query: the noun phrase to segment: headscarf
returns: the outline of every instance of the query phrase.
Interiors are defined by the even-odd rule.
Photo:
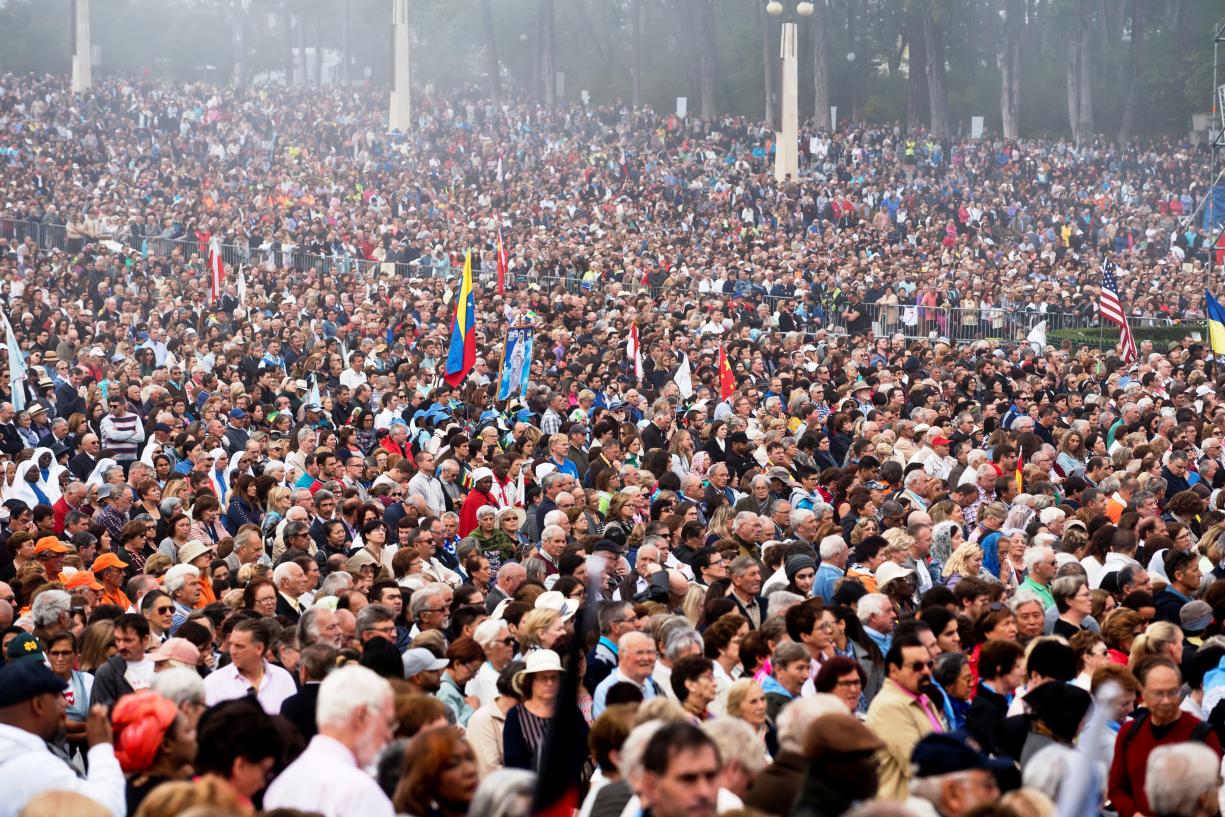
[[[103,458],[98,461],[86,481],[87,486],[97,487],[103,485],[106,470],[119,464],[113,458]]]
[[[700,478],[705,479],[705,475],[711,464],[711,458],[709,452],[702,450],[696,450],[691,457],[689,474]]]
[[[942,565],[946,564],[953,550],[951,540],[954,529],[961,529],[964,536],[964,526],[953,520],[944,520],[934,525],[932,529],[932,543],[931,554],[932,560]]]
[[[39,447],[34,450],[31,460],[36,464],[44,454],[51,459],[45,475],[40,471],[39,487],[54,504],[62,495],[59,483],[59,477],[66,469],[58,461],[51,449],[47,447]]]
[[[18,464],[13,484],[8,493],[9,497],[19,500],[32,510],[39,503],[50,504],[45,501],[50,499],[40,483],[34,483],[45,495],[41,498],[37,495],[31,483],[27,482],[25,477],[31,469],[37,469],[37,464],[32,460],[27,460]]]
[[[168,731],[174,723],[179,712],[174,703],[149,690],[122,696],[114,705],[112,720],[114,731],[114,753],[125,774],[138,774],[148,769],[153,763]]]

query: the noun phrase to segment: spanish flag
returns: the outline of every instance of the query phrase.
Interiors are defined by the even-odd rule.
[[[718,367],[719,376],[720,400],[727,400],[735,390],[736,386],[735,377],[727,357],[726,351],[722,343],[719,348]]]
[[[464,379],[474,366],[476,357],[475,342],[475,301],[472,280],[471,250],[465,254],[465,263],[451,331],[451,336],[447,356],[444,380],[453,387],[457,387]]]
[[[1209,345],[1212,354],[1225,354],[1225,308],[1214,297],[1211,293],[1206,290],[1205,295]]]

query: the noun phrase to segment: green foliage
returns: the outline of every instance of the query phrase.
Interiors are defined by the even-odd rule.
[[[1206,337],[1206,325],[1198,323],[1190,323],[1176,326],[1132,326],[1132,334],[1137,344],[1145,340],[1151,341],[1156,349],[1163,349],[1174,343],[1178,343],[1185,337]],[[1057,345],[1065,339],[1071,341],[1074,347],[1087,346],[1094,348],[1114,348],[1119,343],[1119,329],[1108,325],[1103,331],[1096,328],[1080,328],[1055,330],[1048,333],[1047,338],[1049,344]]]
[[[1003,0],[824,0],[831,102],[845,123],[855,108],[872,123],[905,122],[911,7],[926,4],[944,33],[950,123],[955,132],[966,132],[971,115],[985,115],[988,128],[999,129],[1000,70],[997,61],[1004,48]],[[676,96],[688,96],[695,111],[698,56],[694,35],[699,0],[554,0],[557,68],[565,73],[565,101],[574,101],[585,88],[597,105],[629,100],[632,86],[632,10],[641,3],[642,101],[660,110],[672,110]],[[102,52],[98,73],[136,76],[148,69],[154,77],[226,80],[233,75],[238,0],[93,0],[93,35]],[[1144,1],[1146,34],[1138,71],[1141,102],[1136,134],[1185,134],[1191,114],[1210,106],[1212,25],[1221,14],[1220,0],[1183,0],[1179,19],[1169,18],[1170,4]],[[390,0],[251,0],[246,31],[248,71],[253,76],[282,72],[293,41],[282,28],[286,11],[303,27],[306,46],[342,49],[342,12],[348,6],[353,78],[387,84],[390,66]],[[486,83],[485,40],[481,0],[412,0],[413,83],[445,92]],[[1078,27],[1080,0],[1050,0],[1025,5],[1037,15],[1028,22],[1023,41],[1019,120],[1023,135],[1061,137],[1068,134],[1065,60],[1070,35]],[[718,110],[759,119],[765,111],[763,66],[775,67],[779,20],[764,15],[765,0],[715,0],[715,97]],[[0,0],[0,71],[66,74],[69,69],[70,0]],[[1097,131],[1111,139],[1121,123],[1128,79],[1130,2],[1091,2],[1093,105]],[[542,0],[491,0],[495,37],[507,92],[531,93],[539,46],[537,23]],[[812,116],[812,21],[800,21],[800,116]],[[797,0],[782,0],[789,14]]]

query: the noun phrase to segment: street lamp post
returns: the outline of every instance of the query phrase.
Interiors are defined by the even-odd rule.
[[[788,176],[793,180],[798,178],[799,165],[798,160],[798,25],[793,19],[782,23],[780,46],[780,97],[781,105],[780,130],[776,132],[775,157],[775,182],[784,182]],[[784,8],[780,0],[772,0],[766,5],[767,14],[776,17],[783,15]],[[812,2],[799,2],[795,9],[796,14],[802,17],[810,16],[813,12]]]

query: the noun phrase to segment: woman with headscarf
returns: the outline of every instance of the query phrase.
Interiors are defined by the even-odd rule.
[[[12,498],[23,502],[28,508],[32,509],[39,504],[50,505],[54,504],[40,483],[38,465],[32,460],[26,460],[18,465],[16,474],[10,494]]]
[[[40,486],[54,504],[62,495],[62,490],[60,486],[60,475],[67,469],[59,463],[50,448],[41,447],[35,449],[31,458],[37,465],[38,469]]]
[[[144,691],[123,696],[115,704],[112,715],[115,755],[127,777],[126,801],[129,817],[135,814],[148,794],[164,782],[185,779],[184,770],[195,758],[197,749],[196,730],[186,715],[172,702],[153,692]]]
[[[227,508],[231,486],[228,453],[221,447],[210,450],[209,457],[213,466],[207,472],[212,489],[223,509]]]
[[[943,574],[943,567],[960,544],[965,541],[964,530],[962,525],[952,520],[945,520],[935,524],[932,529],[932,547],[930,552],[931,562],[929,567],[931,574],[939,576]]]
[[[117,461],[111,458],[102,458],[96,464],[94,468],[86,480],[86,485],[96,487],[101,486],[105,481],[105,477],[106,473],[109,469],[118,465]]]

